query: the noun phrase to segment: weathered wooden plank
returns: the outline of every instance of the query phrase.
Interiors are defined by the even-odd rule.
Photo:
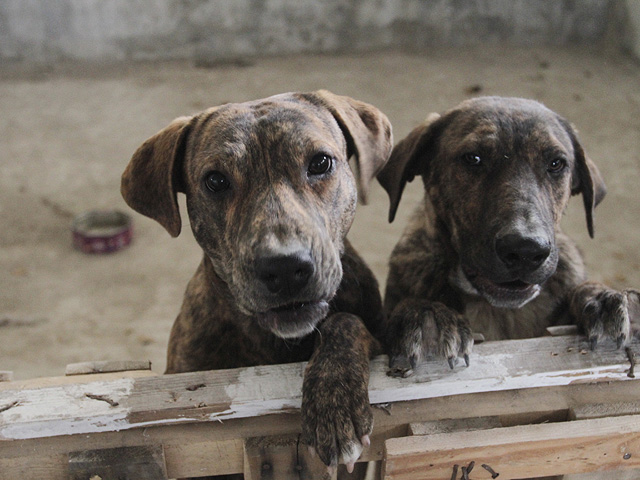
[[[151,370],[151,362],[147,360],[145,361],[138,361],[126,360],[124,361],[93,361],[69,364],[66,366],[65,373],[66,376],[91,374],[100,373],[106,373],[141,370]]]
[[[28,461],[28,457],[0,459],[0,480],[40,480],[44,479],[51,480],[69,480],[68,463],[68,454],[47,456],[34,454],[32,461]]]
[[[125,447],[108,449],[90,450],[69,453],[69,480],[91,480],[95,479],[106,480],[134,479],[139,480],[167,480],[167,476],[164,453],[161,445]]]
[[[0,406],[11,406],[0,415],[0,479],[67,478],[59,473],[70,451],[147,444],[164,445],[168,474],[171,478],[187,476],[216,475],[243,471],[243,442],[250,437],[298,433],[301,426],[298,411],[304,363],[213,372],[205,372],[141,378],[137,372],[66,377],[0,384]],[[406,380],[386,377],[386,358],[380,357],[372,362],[370,399],[378,408],[374,408],[375,427],[370,448],[364,452],[362,460],[381,460],[384,440],[406,433],[406,425],[411,422],[482,416],[545,418],[558,414],[565,415],[570,407],[587,403],[630,402],[640,397],[640,383],[626,376],[626,355],[613,347],[591,353],[578,338],[548,338],[523,341],[489,342],[476,347],[470,368],[458,367],[452,372],[445,362],[431,362],[418,369],[416,376]]]
[[[627,415],[636,415],[640,414],[640,400],[636,401],[630,402],[604,403],[580,405],[576,405],[570,409],[570,418],[578,420],[585,419],[609,417]]]
[[[277,421],[272,417],[260,417],[252,419],[241,419],[223,423],[217,422],[133,429],[124,431],[54,437],[0,443],[0,480],[42,480],[67,480],[67,453],[71,451],[128,446],[162,444],[164,448],[168,475],[171,478],[238,473],[243,471],[243,440],[260,432],[278,434],[298,431],[300,426],[299,416],[294,415],[277,415]]]
[[[330,473],[325,465],[315,455],[311,455],[306,445],[300,443],[299,435],[288,435],[288,436],[254,437],[246,440],[244,446],[244,480],[336,480],[336,472]]]
[[[411,423],[409,429],[411,435],[430,435],[442,433],[448,433],[462,431],[483,430],[502,427],[499,416],[490,416],[488,417],[479,417],[439,420],[427,422]]]
[[[570,408],[570,418],[574,420],[578,420],[640,414],[640,400],[633,402],[605,403],[580,405]],[[609,480],[613,478],[616,480],[636,480],[640,478],[640,469],[628,469],[630,470],[612,472],[569,475],[564,475],[563,480]]]
[[[189,435],[179,435],[181,442],[172,442],[167,440],[165,444],[165,456],[169,478],[198,477],[206,475],[222,475],[242,472],[244,463],[243,456],[243,439],[234,439],[219,441],[215,441],[215,432],[209,441],[190,441]]]
[[[65,385],[88,383],[99,381],[109,381],[124,378],[137,378],[153,376],[158,376],[158,374],[149,370],[135,370],[133,371],[128,371],[108,373],[66,376],[46,377],[10,381],[8,382],[0,383],[0,392],[5,391],[14,391],[40,389],[47,387]]]
[[[104,381],[0,392],[0,430],[0,442],[60,435],[114,431],[169,424],[208,422],[295,411],[300,407],[302,378],[304,363],[208,372],[202,372],[142,378],[125,378]],[[581,382],[632,381],[625,373],[627,367],[625,353],[611,348],[591,352],[586,350],[586,344],[575,337],[553,337],[507,342],[488,342],[477,346],[470,368],[459,367],[451,372],[444,362],[431,362],[418,369],[415,376],[408,379],[386,377],[386,357],[378,357],[371,364],[370,401],[375,404],[482,392],[565,385]]]
[[[168,474],[170,478],[238,473],[243,471],[243,439],[258,435],[268,435],[298,433],[300,428],[299,414],[291,413],[215,422],[133,429],[120,432],[103,432],[94,434],[39,438],[24,441],[0,442],[0,480],[38,480],[45,478],[52,480],[66,480],[67,452],[81,449],[115,447],[125,445],[164,444]],[[639,382],[584,383],[562,386],[479,393],[452,397],[441,397],[390,404],[373,410],[375,424],[371,447],[363,453],[362,461],[382,459],[384,440],[406,435],[406,424],[410,422],[452,418],[464,418],[470,415],[498,415],[502,418],[524,416],[529,419],[537,411],[542,419],[548,417],[550,412],[562,412],[566,415],[570,406],[595,402],[632,401],[640,397]]]
[[[631,469],[640,467],[640,416],[630,416],[565,422],[552,424],[531,425],[472,431],[388,439],[385,445],[384,479],[389,480],[438,480],[451,477],[454,465],[465,466],[474,460],[476,468],[484,464],[488,465],[503,478],[522,478],[541,477],[562,474]],[[488,471],[480,468],[473,478],[492,478]]]

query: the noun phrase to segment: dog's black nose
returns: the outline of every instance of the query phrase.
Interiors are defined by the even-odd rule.
[[[514,269],[528,271],[533,271],[540,267],[549,256],[551,251],[551,246],[549,242],[543,238],[539,237],[525,237],[515,234],[506,234],[496,240],[495,248],[498,256],[503,263],[510,269]]]
[[[298,293],[305,287],[314,271],[314,265],[309,255],[305,253],[299,254],[261,257],[256,260],[256,270],[258,278],[264,283],[270,292],[282,294],[289,296],[294,296]]]

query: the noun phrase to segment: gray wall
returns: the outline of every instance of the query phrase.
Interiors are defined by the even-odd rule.
[[[636,0],[624,0],[619,9],[620,12],[622,39],[621,38],[622,47],[638,59],[640,59],[640,1]]]
[[[0,59],[46,62],[62,59],[103,61],[188,58],[203,62],[227,60],[245,56],[282,54],[301,52],[338,52],[388,48],[421,48],[437,45],[468,45],[476,42],[507,43],[521,45],[550,44],[595,44],[604,39],[612,0],[242,0],[0,0]]]

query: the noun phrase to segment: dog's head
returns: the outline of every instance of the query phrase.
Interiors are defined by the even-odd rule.
[[[352,223],[357,201],[355,181],[348,162],[351,156],[355,156],[361,199],[365,198],[368,185],[388,159],[392,144],[391,126],[385,115],[373,106],[325,91],[310,93],[289,93],[252,102],[215,107],[192,117],[181,117],[149,139],[136,151],[122,177],[122,195],[133,209],[158,221],[175,237],[181,231],[181,219],[176,196],[179,191],[186,194],[189,219],[195,237],[218,275],[227,285],[240,312],[256,318],[263,327],[284,338],[304,336],[328,313],[328,303],[338,288],[342,277],[341,256],[344,238]]]
[[[574,130],[566,120],[535,101],[513,98],[483,97],[466,101],[443,115],[433,114],[395,147],[388,164],[377,177],[389,194],[391,203],[389,219],[393,220],[405,184],[417,175],[422,176],[426,192],[425,201],[434,213],[435,226],[443,231],[448,245],[457,256],[458,266],[451,280],[466,292],[481,295],[496,307],[516,308],[535,298],[544,282],[555,273],[559,257],[554,235],[571,194],[582,194],[589,233],[593,236],[593,209],[605,196],[605,187],[597,168],[585,154]]]

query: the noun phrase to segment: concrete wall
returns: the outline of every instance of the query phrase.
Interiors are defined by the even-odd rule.
[[[338,52],[386,48],[422,48],[435,45],[465,45],[477,42],[506,43],[523,45],[580,43],[591,44],[599,42],[605,34],[611,0],[253,0],[1,0],[0,5],[0,59],[46,62],[62,59],[107,61],[124,60],[190,58],[204,62],[213,62],[246,56],[282,54],[300,52]]]

